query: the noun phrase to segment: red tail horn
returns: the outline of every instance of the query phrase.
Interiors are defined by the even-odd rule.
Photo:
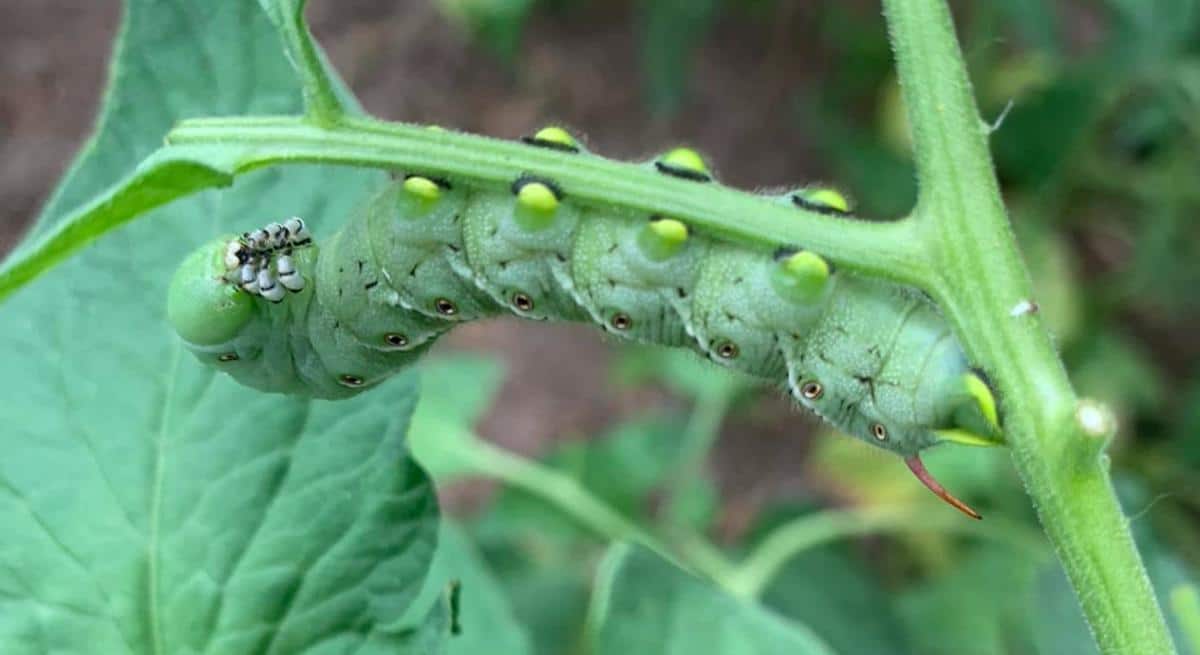
[[[915,454],[909,457],[905,458],[905,462],[918,479],[930,490],[946,502],[971,518],[978,520],[982,519],[981,515],[963,502],[951,495],[941,484],[937,482],[927,470],[918,455]]]

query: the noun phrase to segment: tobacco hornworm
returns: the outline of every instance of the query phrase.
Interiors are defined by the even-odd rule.
[[[554,180],[526,175],[503,187],[471,179],[440,179],[415,172],[380,191],[342,229],[318,246],[297,217],[250,233],[223,237],[197,250],[181,265],[170,290],[168,314],[179,334],[198,357],[255,389],[336,398],[358,393],[417,360],[436,338],[456,324],[508,312],[533,319],[591,322],[619,338],[691,349],[714,362],[778,382],[799,402],[850,435],[903,456],[914,473],[938,495],[974,518],[979,515],[939,487],[922,466],[919,451],[943,441],[988,444],[999,438],[994,397],[981,376],[971,370],[960,347],[931,301],[914,289],[837,271],[820,255],[797,248],[764,252],[695,232],[672,217],[640,215],[623,207],[577,205]],[[714,181],[702,159],[691,150],[677,149],[649,164],[662,173],[704,184]],[[848,213],[846,199],[829,189],[803,189],[778,196],[777,201],[831,214]],[[525,142],[590,157],[565,130],[548,127]]]

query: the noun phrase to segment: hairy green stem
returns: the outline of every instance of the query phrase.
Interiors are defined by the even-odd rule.
[[[1019,524],[991,519],[982,523],[963,521],[960,516],[947,513],[933,514],[920,507],[869,507],[858,509],[820,512],[797,519],[774,530],[746,557],[728,582],[730,593],[747,598],[757,598],[777,575],[787,562],[805,550],[835,540],[876,533],[921,532],[935,531],[979,536],[1007,542],[1037,557],[1045,553],[1045,544],[1038,534]]]
[[[715,548],[710,547],[679,557],[653,535],[599,500],[572,478],[554,471],[514,453],[477,439],[470,442],[472,446],[457,454],[473,473],[501,481],[510,486],[521,489],[555,506],[590,530],[612,541],[631,541],[647,547],[666,558],[713,580],[721,586],[726,586],[733,567]]]
[[[732,382],[710,388],[696,398],[682,437],[680,451],[667,482],[666,516],[673,525],[677,525],[682,517],[684,501],[694,479],[705,475],[705,466],[708,456],[720,433],[721,424],[737,392],[739,384]]]
[[[245,159],[237,163],[240,170],[281,162],[331,163],[383,168],[457,178],[506,188],[523,175],[543,176],[555,181],[567,196],[580,203],[675,217],[715,236],[766,249],[789,245],[811,249],[845,266],[888,279],[909,283],[923,282],[928,275],[913,247],[913,226],[910,221],[879,223],[846,220],[800,209],[786,202],[718,185],[702,184],[665,176],[643,165],[531,147],[522,143],[416,125],[347,117],[334,127],[320,130],[289,117],[236,117],[184,121],[166,137],[169,145],[242,145],[245,149]]]
[[[419,126],[344,116],[328,128],[317,127],[308,117],[255,116],[188,120],[169,133],[166,145],[146,159],[130,176],[66,217],[38,242],[7,259],[0,271],[0,300],[99,236],[157,206],[206,188],[232,184],[237,175],[272,165],[288,163],[332,164],[420,172],[428,175],[470,179],[477,184],[507,187],[522,175],[531,174],[551,178],[579,204],[675,217],[708,234],[766,250],[789,245],[815,250],[844,268],[920,287],[932,276],[916,246],[916,223],[910,220],[881,223],[842,219],[796,208],[789,202],[714,184],[702,184],[661,175],[653,167],[538,148],[515,142]]]
[[[1043,322],[1036,313],[1011,315],[1020,302],[1035,299],[1003,207],[987,143],[988,131],[979,115],[945,0],[884,0],[914,144],[920,188],[916,217],[929,265],[938,274],[927,289],[938,301],[971,358],[986,371],[998,389],[1002,405],[1003,428],[1017,468],[1078,597],[1102,653],[1162,655],[1174,651],[1166,625],[1110,481],[1103,451],[1111,430],[1101,408],[1079,404]]]
[[[315,43],[304,17],[304,10],[307,0],[259,0],[276,23],[284,43],[285,54],[292,63],[302,84],[306,118],[319,127],[333,127],[347,112],[347,108],[339,98],[337,92],[338,86],[330,76],[328,67],[324,65],[321,52]]]

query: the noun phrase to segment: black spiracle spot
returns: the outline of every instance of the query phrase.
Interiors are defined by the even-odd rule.
[[[522,292],[516,292],[512,298],[512,304],[518,311],[527,312],[534,310],[534,302],[530,296]]]
[[[349,374],[343,374],[338,377],[338,382],[344,386],[352,388],[358,388],[364,386],[365,380],[360,376]]]
[[[447,317],[457,315],[458,309],[456,305],[451,300],[444,298],[437,298],[434,304],[435,310],[440,314]]]
[[[731,341],[721,341],[715,349],[716,354],[722,359],[727,360],[731,360],[737,358],[740,353],[739,347]]]
[[[823,386],[818,382],[814,381],[810,381],[802,385],[801,390],[801,394],[805,399],[814,400],[821,398],[824,392]]]

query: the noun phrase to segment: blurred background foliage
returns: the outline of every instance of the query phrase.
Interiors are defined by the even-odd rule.
[[[758,582],[734,590],[808,626],[839,653],[1003,654],[1095,652],[1070,591],[1047,549],[1005,452],[946,447],[929,455],[930,469],[987,517],[973,529],[919,486],[897,460],[830,431],[790,407],[778,394],[694,361],[690,355],[607,343],[590,330],[499,321],[460,330],[427,362],[422,405],[412,427],[414,450],[436,477],[447,513],[457,516],[450,543],[495,580],[487,602],[509,608],[522,628],[491,643],[489,652],[575,653],[583,646],[595,571],[613,535],[577,514],[555,486],[513,484],[529,477],[497,463],[511,450],[539,460],[536,470],[570,486],[685,557],[710,541],[735,560],[780,548]],[[983,115],[994,119],[992,139],[999,174],[1037,294],[1080,392],[1111,404],[1122,421],[1111,451],[1113,473],[1183,653],[1200,630],[1200,616],[1189,613],[1200,568],[1200,8],[1198,0],[1006,1],[954,4]],[[511,138],[551,121],[579,129],[593,149],[610,156],[643,157],[681,140],[709,154],[720,177],[746,189],[825,180],[847,191],[864,217],[902,216],[916,197],[909,142],[880,10],[874,1],[728,0],[354,0],[313,3],[315,30],[369,110],[386,118],[436,123]],[[9,162],[36,148],[38,128],[86,130],[86,118],[62,117],[58,100],[74,95],[67,55],[31,55],[21,38],[9,39],[3,76],[15,93],[5,95],[2,153]],[[77,21],[112,26],[116,8],[64,8],[54,21],[36,0],[16,0],[13,16],[68,35]],[[0,175],[10,206],[1,217],[10,244],[42,190],[5,163]],[[911,509],[906,519],[868,523],[871,508]],[[463,453],[483,443],[500,445],[495,459],[472,460]],[[822,533],[819,521],[848,514],[851,526]],[[80,38],[75,51],[109,36]]]

